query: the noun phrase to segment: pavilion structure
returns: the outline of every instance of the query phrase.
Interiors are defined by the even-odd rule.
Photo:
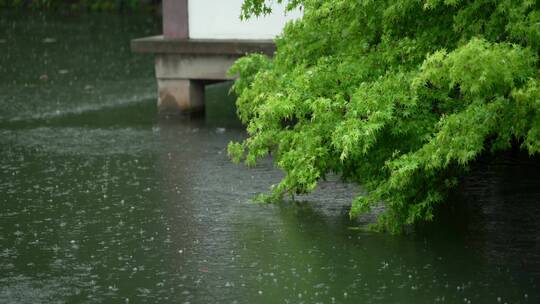
[[[158,88],[158,113],[167,115],[197,112],[204,109],[204,84],[233,79],[226,73],[236,59],[250,53],[260,53],[272,56],[275,50],[273,38],[281,32],[286,22],[301,16],[301,11],[295,11],[284,16],[282,8],[277,7],[272,15],[245,21],[239,19],[242,0],[163,0],[163,35],[135,39],[131,41],[131,50],[138,53],[151,53],[155,55],[155,72]]]

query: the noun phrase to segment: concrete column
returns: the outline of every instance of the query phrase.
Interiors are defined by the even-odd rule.
[[[162,6],[163,14],[163,34],[165,38],[189,39],[188,4],[188,0],[163,0]]]
[[[239,57],[230,55],[201,55],[179,54],[157,54],[155,68],[159,91],[158,104],[159,112],[165,114],[191,113],[203,110],[204,106],[204,84],[231,79],[231,77],[227,75],[227,71],[233,63]]]
[[[202,111],[204,108],[204,83],[201,81],[185,79],[162,79],[158,78],[158,110],[161,115],[170,115],[185,114]]]

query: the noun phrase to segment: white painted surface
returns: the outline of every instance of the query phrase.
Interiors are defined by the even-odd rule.
[[[240,20],[241,7],[243,0],[188,0],[189,28],[189,37],[195,39],[271,39],[281,33],[286,22],[290,20],[299,18],[303,15],[300,10],[284,13],[284,4],[278,5],[274,3],[272,14],[258,18],[254,17],[248,20]]]

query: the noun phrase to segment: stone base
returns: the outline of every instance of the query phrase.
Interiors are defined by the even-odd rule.
[[[200,55],[178,54],[157,54],[155,62],[155,67],[156,77],[159,79],[185,79],[208,80],[229,80],[233,78],[226,74],[228,70],[239,57],[240,56],[222,55]]]
[[[204,109],[204,83],[200,81],[184,79],[158,79],[158,111],[160,115],[171,115],[186,114],[201,111]]]
[[[276,47],[271,40],[199,40],[174,38],[159,36],[131,40],[131,49],[136,52],[156,54],[155,69],[158,86],[158,108],[160,114],[169,115],[198,112],[204,109],[204,84],[233,79],[233,76],[227,75],[227,71],[237,59],[249,53],[263,53],[271,57]]]
[[[173,54],[157,54],[156,59],[155,70],[158,83],[159,96],[158,97],[158,107],[159,113],[164,115],[201,112],[204,108],[204,85],[208,83],[230,79],[232,78],[227,75],[227,71],[238,57],[226,55],[221,56],[215,55],[195,55]]]

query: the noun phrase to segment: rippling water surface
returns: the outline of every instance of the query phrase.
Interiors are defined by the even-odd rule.
[[[282,175],[267,161],[251,169],[229,163],[226,153],[226,143],[246,136],[232,116],[232,98],[227,96],[228,84],[207,87],[207,110],[204,119],[157,121],[156,116],[152,57],[131,55],[128,48],[129,39],[160,32],[158,21],[148,16],[86,15],[60,16],[4,13],[0,14],[0,303],[540,303],[540,250],[540,183],[538,162],[518,154],[482,160],[454,198],[460,207],[448,211],[464,219],[457,224],[444,222],[409,236],[393,236],[354,229],[359,223],[348,219],[348,204],[359,188],[332,180],[321,185],[315,194],[279,205],[256,205],[250,199],[278,181]]]

